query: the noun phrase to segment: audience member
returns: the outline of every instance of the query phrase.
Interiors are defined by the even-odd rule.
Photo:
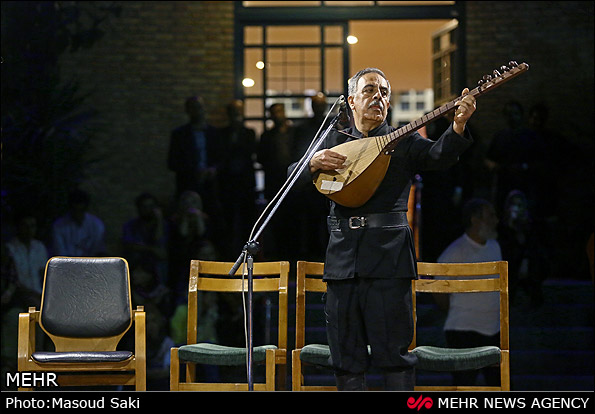
[[[141,263],[150,267],[158,275],[160,282],[165,282],[167,275],[167,245],[168,235],[167,222],[163,219],[163,214],[157,199],[154,195],[145,192],[136,197],[135,203],[138,216],[124,223],[122,230],[122,242],[123,254],[130,264],[135,267]]]
[[[159,278],[154,267],[145,262],[138,262],[130,266],[131,292],[132,302],[134,307],[152,305],[160,309],[161,313],[168,317],[172,315],[173,311],[173,303],[171,293],[169,289]]]
[[[476,134],[473,132],[474,142],[459,158],[459,162],[445,171],[429,170],[420,172],[421,180],[421,206],[420,247],[418,253],[424,261],[432,262],[436,261],[441,252],[456,238],[464,231],[460,220],[463,200],[468,200],[473,192],[473,188],[470,160],[473,156],[477,140]],[[454,114],[450,113],[427,125],[425,129],[425,136],[432,141],[437,141],[442,133],[452,122]],[[473,130],[468,123],[467,128]]]
[[[269,108],[269,114],[274,126],[262,133],[257,151],[257,160],[262,165],[265,177],[265,185],[264,194],[267,202],[271,202],[287,179],[287,168],[293,162],[292,153],[294,134],[294,127],[287,118],[284,103],[274,103]],[[295,242],[293,234],[295,227],[293,220],[293,210],[288,202],[284,202],[276,212],[273,218],[268,225],[270,229],[262,233],[268,237],[263,246],[265,255],[268,259],[277,260],[281,259],[290,260],[295,249]]]
[[[508,193],[514,189],[518,189],[524,192],[528,198],[530,210],[536,209],[537,200],[534,191],[537,187],[536,182],[540,168],[543,164],[543,143],[538,140],[533,132],[527,128],[524,118],[524,111],[520,102],[512,101],[505,104],[503,111],[507,124],[505,128],[496,133],[487,150],[485,162],[488,168],[493,172],[495,181],[492,187],[493,197],[497,211],[501,212]]]
[[[216,172],[212,159],[215,141],[214,128],[207,123],[206,112],[202,96],[193,96],[186,99],[185,104],[185,111],[189,118],[189,122],[175,129],[171,133],[167,164],[169,169],[175,173],[176,185],[175,198],[179,197],[184,191],[195,191],[201,196],[206,210],[210,215],[219,210],[216,185]]]
[[[6,378],[7,373],[13,373],[17,371],[18,337],[18,317],[19,313],[27,309],[28,306],[33,306],[20,298],[17,292],[17,285],[18,281],[16,272],[16,268],[7,248],[6,243],[2,240],[1,247],[1,275],[1,306],[0,341],[0,364],[2,378]],[[2,392],[9,387],[3,381],[2,386]]]
[[[503,216],[498,229],[498,239],[501,246],[503,259],[509,262],[509,293],[510,301],[514,302],[520,289],[524,290],[529,297],[531,306],[539,306],[543,303],[542,284],[549,274],[551,261],[548,257],[542,241],[541,233],[530,215],[527,198],[523,192],[514,189],[508,195],[505,201]]]
[[[500,330],[499,321],[499,292],[483,292],[481,293],[458,293],[449,295],[447,316],[444,327],[447,346],[453,348],[462,348],[493,345],[499,347],[499,334]],[[498,221],[495,210],[492,204],[482,199],[472,199],[464,204],[462,215],[465,232],[460,237],[450,244],[440,256],[437,262],[448,263],[472,263],[502,260],[501,249],[496,239]],[[452,372],[455,385],[476,385],[481,371],[487,385],[499,385],[499,367],[491,367],[480,370]]]
[[[16,273],[16,283],[19,301],[23,302],[24,307],[23,310],[30,306],[40,307],[45,267],[49,258],[49,254],[45,244],[36,238],[37,228],[37,220],[34,215],[27,213],[17,214],[15,221],[17,234],[9,241],[6,244],[7,251],[14,266]]]
[[[146,341],[147,345],[146,352],[147,388],[151,390],[169,390],[170,365],[170,356],[171,348],[176,345],[169,333],[169,321],[163,310],[151,303],[145,305],[146,319]]]
[[[2,242],[1,263],[1,309],[2,313],[0,351],[1,356],[2,376],[7,372],[14,373],[17,367],[18,314],[26,311],[30,307],[40,309],[45,266],[49,258],[48,250],[41,241],[36,239],[37,221],[35,216],[26,212],[18,213],[14,220],[16,228],[15,236],[7,242]],[[38,349],[42,350],[48,345],[43,335],[38,331],[37,339]]]
[[[549,116],[549,111],[546,105],[542,104],[536,104],[531,107],[528,114],[528,125],[530,130],[534,135],[537,145],[536,151],[540,151],[535,156],[535,167],[533,171],[533,183],[534,187],[532,190],[535,197],[535,204],[533,210],[534,219],[544,223],[553,220],[557,213],[559,192],[554,190],[564,184],[560,180],[560,156],[563,151],[564,141],[560,134],[548,128],[547,123]]]
[[[85,257],[103,256],[106,254],[105,239],[105,226],[102,220],[98,217],[88,212],[90,201],[90,196],[85,192],[81,190],[75,190],[69,194],[68,203],[68,212],[55,220],[52,226],[52,244],[51,251],[52,255],[63,256],[78,256]]]
[[[191,259],[218,260],[218,255],[208,236],[209,217],[203,211],[202,201],[200,195],[193,191],[185,191],[179,198],[176,209],[170,218],[169,229],[170,238],[168,243],[169,257],[169,288],[176,294],[177,301],[186,300]]]
[[[323,261],[328,240],[328,235],[326,219],[328,212],[327,199],[316,190],[315,186],[297,186],[290,191],[287,201],[290,205],[290,209],[295,212],[293,229],[294,235],[297,239],[297,250],[293,256],[315,261]],[[325,95],[320,92],[311,97],[312,117],[299,124],[295,127],[292,157],[294,161],[302,158],[321,127],[328,110],[328,106]]]
[[[217,150],[215,156],[215,160],[217,171],[219,197],[222,209],[219,213],[224,219],[221,227],[217,234],[216,244],[223,260],[235,260],[239,255],[244,245],[248,240],[251,229],[256,219],[256,188],[254,163],[256,155],[256,138],[255,131],[244,126],[244,103],[240,100],[235,100],[226,106],[229,122],[228,126],[217,130]]]

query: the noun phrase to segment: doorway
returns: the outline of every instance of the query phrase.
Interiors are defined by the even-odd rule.
[[[453,75],[455,67],[454,56],[456,52],[455,33],[458,23],[456,19],[435,19],[431,20],[360,20],[350,21],[348,25],[349,35],[357,38],[357,42],[350,45],[349,56],[349,76],[366,67],[376,67],[382,70],[390,81],[392,90],[391,109],[391,124],[396,127],[404,125],[430,111],[436,106],[451,97]]]

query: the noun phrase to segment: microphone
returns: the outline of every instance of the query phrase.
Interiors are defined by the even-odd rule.
[[[350,118],[349,113],[347,106],[347,102],[344,97],[345,96],[341,95],[339,105],[340,105],[339,116],[339,123],[343,125],[342,126],[346,127],[348,126],[350,122]]]

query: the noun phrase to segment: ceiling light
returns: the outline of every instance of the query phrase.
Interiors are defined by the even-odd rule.
[[[356,36],[350,35],[347,38],[347,42],[350,44],[354,44],[358,42],[358,38]]]
[[[250,87],[254,86],[255,83],[253,79],[249,78],[244,78],[242,81],[243,86],[246,87]]]
[[[266,66],[265,65],[263,61],[260,61],[256,62],[256,68],[258,69],[262,69]]]

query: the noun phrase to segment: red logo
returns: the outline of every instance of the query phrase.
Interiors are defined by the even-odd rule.
[[[426,397],[424,398],[421,394],[417,400],[413,397],[409,397],[407,401],[407,405],[409,409],[417,408],[418,412],[421,408],[431,408],[433,405],[433,401],[430,397]]]

